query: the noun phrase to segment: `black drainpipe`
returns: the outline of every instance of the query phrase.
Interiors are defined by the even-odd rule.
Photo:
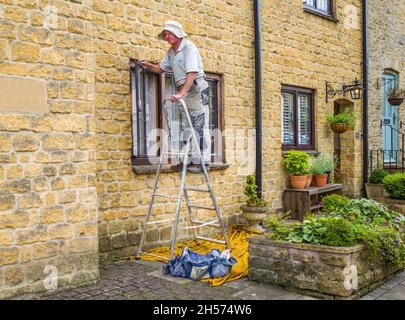
[[[368,126],[368,27],[367,4],[367,0],[363,0],[363,10],[362,14],[363,18],[363,54],[363,82],[364,86],[363,99],[363,183],[367,183],[368,179],[368,166],[369,144],[369,139],[368,135],[369,131]]]
[[[258,195],[261,199],[262,193],[262,120],[261,107],[262,103],[261,90],[261,39],[260,16],[260,0],[254,0],[254,15],[255,37],[255,85],[256,107],[255,117],[256,129],[256,181],[258,188]]]

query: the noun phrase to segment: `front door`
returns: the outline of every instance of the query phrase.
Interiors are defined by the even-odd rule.
[[[398,141],[397,132],[397,106],[393,106],[389,104],[388,99],[388,91],[392,89],[396,86],[396,74],[383,74],[383,83],[387,83],[383,87],[383,113],[382,118],[383,124],[382,128],[384,157],[384,163],[395,163],[397,160],[397,145]]]

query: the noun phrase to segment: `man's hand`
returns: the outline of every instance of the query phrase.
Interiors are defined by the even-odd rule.
[[[178,100],[183,98],[183,95],[179,93],[172,95],[170,98],[171,101],[174,102],[178,101]]]
[[[148,68],[150,68],[151,63],[149,62],[145,59],[140,59],[138,62],[142,65]]]
[[[152,72],[160,74],[164,72],[159,65],[160,64],[157,64],[150,62],[145,59],[141,59],[137,61],[139,62],[138,63],[142,65],[152,71]]]

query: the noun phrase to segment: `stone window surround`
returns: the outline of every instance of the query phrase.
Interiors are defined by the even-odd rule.
[[[214,126],[216,129],[223,130],[222,105],[222,92],[223,80],[221,74],[206,73],[207,80],[215,83],[214,90],[216,90],[214,98],[214,108],[216,116],[214,120],[215,121]],[[151,164],[151,157],[137,157],[133,154],[133,150],[131,147],[131,157],[133,170],[136,174],[151,173],[156,172],[158,166],[155,164]],[[211,161],[210,170],[223,170],[231,166],[225,162],[224,151],[224,145],[222,141],[222,149],[221,151],[222,155],[211,157]],[[157,103],[161,103],[163,101],[162,94],[165,90],[164,86],[165,80],[165,72],[161,75],[157,76]],[[130,86],[131,97],[132,95],[132,74],[136,65],[135,60],[130,59],[130,77],[131,81]],[[172,172],[169,164],[163,164],[160,172]],[[156,164],[159,161],[159,157],[152,158]],[[160,123],[158,127],[162,127]],[[133,100],[131,98],[131,105]],[[133,121],[131,115],[131,122]]]
[[[294,108],[296,108],[296,97],[298,93],[303,93],[311,95],[310,103],[311,103],[310,107],[311,117],[311,127],[310,125],[311,133],[311,141],[310,145],[286,145],[282,144],[281,149],[285,152],[289,150],[298,150],[306,152],[313,154],[317,154],[318,152],[315,145],[316,138],[315,117],[315,95],[316,91],[313,89],[300,87],[296,86],[286,85],[282,85],[281,92],[286,92],[294,94]],[[283,107],[281,104],[281,108]]]

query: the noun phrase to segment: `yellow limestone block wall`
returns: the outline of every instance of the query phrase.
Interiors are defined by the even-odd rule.
[[[54,289],[53,279],[57,279],[56,288],[88,283],[98,278],[98,256],[114,259],[132,254],[137,245],[150,196],[154,174],[135,174],[131,165],[131,107],[129,83],[129,59],[146,57],[155,61],[162,60],[168,45],[155,38],[165,20],[174,19],[182,23],[191,40],[200,48],[206,72],[221,74],[223,82],[223,125],[226,131],[224,155],[229,168],[209,173],[215,193],[227,226],[239,221],[240,206],[244,201],[243,191],[246,176],[255,170],[255,140],[254,35],[252,2],[246,0],[198,1],[175,0],[149,1],[130,0],[115,1],[99,0],[51,1],[0,0],[0,78],[32,80],[41,88],[34,96],[42,103],[35,110],[21,104],[30,94],[21,89],[21,99],[13,100],[13,105],[0,105],[0,269],[0,298],[27,293]],[[333,102],[324,103],[324,80],[331,81],[335,87],[361,77],[361,20],[360,1],[336,1],[338,22],[332,21],[304,11],[301,0],[289,0],[282,4],[277,1],[262,1],[263,120],[263,194],[273,211],[282,207],[282,194],[287,178],[281,166],[281,83],[314,89],[316,104],[316,149],[323,153],[332,154],[333,136],[325,121],[325,113],[332,112]],[[355,140],[355,132],[361,131],[360,121],[355,130],[344,134],[342,154],[342,164],[346,191],[355,195],[359,193],[361,182],[361,140]],[[170,227],[161,225],[147,234],[147,243],[154,246],[170,240]],[[170,192],[178,190],[179,180],[177,174],[163,173],[162,185]],[[156,213],[163,219],[174,212],[175,205],[167,201],[158,202]],[[358,24],[345,25],[350,12]],[[360,100],[353,105],[356,113],[361,114]],[[200,178],[190,177],[192,183],[202,182]],[[190,237],[190,233],[180,233],[180,238]],[[208,203],[209,198],[202,198],[200,203]]]

